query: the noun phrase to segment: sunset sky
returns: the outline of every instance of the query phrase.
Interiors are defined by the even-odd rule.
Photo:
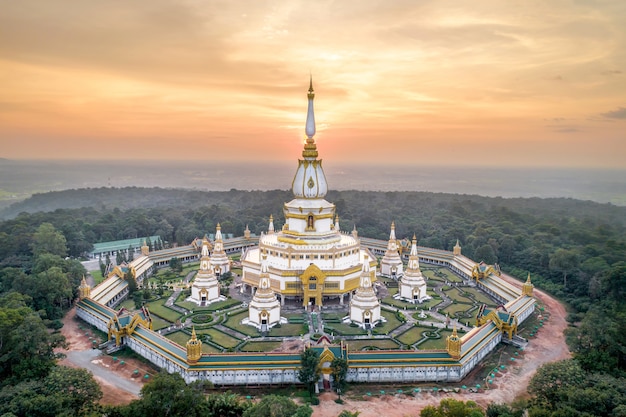
[[[303,144],[309,77],[312,73],[316,96],[317,143],[321,158],[337,163],[459,164],[466,165],[586,167],[626,168],[626,1],[500,1],[277,1],[143,0],[139,1],[65,0],[0,0],[0,157],[20,159],[156,159],[244,161],[296,160]]]

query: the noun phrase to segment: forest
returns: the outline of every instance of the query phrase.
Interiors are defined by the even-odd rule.
[[[558,297],[569,310],[567,339],[574,358],[541,367],[529,386],[531,400],[511,405],[493,404],[485,411],[457,404],[463,411],[453,414],[449,405],[424,409],[422,415],[481,415],[496,416],[520,415],[526,409],[530,416],[626,416],[626,300],[626,207],[570,199],[502,198],[422,192],[331,191],[325,198],[336,205],[342,231],[358,230],[359,236],[388,239],[391,221],[395,221],[397,238],[418,238],[418,245],[449,250],[459,239],[463,254],[475,260],[499,264],[503,271],[522,279],[530,272],[534,285]],[[78,260],[98,242],[157,235],[168,245],[188,244],[193,238],[214,232],[218,222],[224,233],[241,236],[246,226],[257,235],[266,230],[271,214],[278,229],[283,224],[282,204],[292,198],[290,190],[209,192],[192,190],[129,187],[83,189],[37,194],[2,211],[0,227],[0,415],[33,415],[35,409],[50,410],[36,415],[104,415],[97,403],[97,386],[86,372],[57,366],[54,348],[63,345],[63,339],[54,331],[73,300],[84,269]],[[130,409],[156,415],[150,389],[159,390],[149,384],[141,399],[127,407],[107,411],[107,415],[129,415]],[[190,401],[201,388],[185,387],[180,401]],[[68,392],[55,389],[57,383],[82,387]],[[253,415],[249,404],[231,415]],[[237,396],[218,400],[244,404]],[[197,415],[218,415],[205,408]],[[86,391],[94,394],[88,402],[82,396]],[[179,384],[174,377],[162,376],[172,384]],[[219,399],[208,397],[203,406]]]

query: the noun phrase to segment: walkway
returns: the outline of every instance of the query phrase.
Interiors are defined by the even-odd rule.
[[[137,382],[124,378],[96,363],[97,358],[101,355],[101,351],[96,349],[90,349],[92,350],[74,351],[70,351],[66,353],[67,359],[74,364],[81,368],[89,370],[94,376],[102,379],[113,385],[119,389],[126,391],[135,395],[139,395],[141,387]]]

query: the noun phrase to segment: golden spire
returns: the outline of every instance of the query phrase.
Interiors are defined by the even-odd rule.
[[[462,345],[461,340],[458,336],[456,326],[456,324],[453,329],[453,333],[447,337],[446,344],[447,344],[446,349],[449,355],[454,359],[459,359],[461,355],[461,347]]]
[[[187,353],[187,362],[191,364],[195,363],[201,358],[202,354],[202,343],[197,337],[195,330],[195,326],[192,326],[192,332],[190,340],[186,343]]]
[[[315,94],[314,93],[312,82],[312,73],[310,76],[310,85],[307,96],[309,100],[310,99],[314,99]]]
[[[529,271],[528,276],[526,282],[523,284],[522,289],[522,294],[531,297],[533,296],[534,285],[531,282],[530,273]]]
[[[90,291],[91,287],[87,284],[84,274],[79,287],[79,297],[81,300],[85,298],[90,298]]]
[[[453,254],[456,255],[461,255],[461,248],[458,238],[455,245],[453,248]]]

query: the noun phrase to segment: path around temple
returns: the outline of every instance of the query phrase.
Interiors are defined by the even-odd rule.
[[[418,416],[422,407],[438,404],[441,399],[448,397],[463,401],[472,400],[485,407],[491,402],[508,403],[527,395],[526,388],[537,368],[546,363],[570,357],[563,333],[567,326],[565,308],[555,299],[543,292],[535,289],[535,295],[550,314],[538,336],[531,341],[524,351],[524,357],[510,365],[505,374],[497,379],[496,385],[491,389],[475,393],[464,392],[460,393],[421,393],[416,397],[400,395],[388,395],[358,399],[344,399],[344,404],[337,404],[334,400],[338,397],[333,393],[324,393],[320,395],[320,406],[314,406],[313,417],[336,417],[342,410],[359,411],[359,417],[399,417]],[[137,393],[143,384],[139,381],[128,376],[128,371],[110,365],[105,356],[98,356],[89,360],[90,364],[88,369],[92,370],[104,393],[102,404],[126,404],[137,398]],[[84,367],[84,356],[78,355],[78,360],[75,352],[93,351],[89,340],[79,328],[79,321],[75,318],[75,313],[72,309],[65,317],[62,333],[66,336],[70,352],[64,352],[69,356],[60,363],[69,366]],[[127,359],[128,369],[145,368],[145,364],[133,359]],[[112,375],[120,377],[130,385],[115,384]],[[502,277],[514,285],[521,287],[521,282],[504,275]],[[388,390],[394,385],[388,385],[384,388]],[[94,372],[98,367],[100,371]]]

